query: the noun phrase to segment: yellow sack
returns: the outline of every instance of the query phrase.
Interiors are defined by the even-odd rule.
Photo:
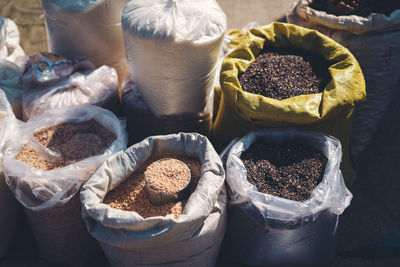
[[[305,129],[318,131],[335,136],[341,141],[343,149],[343,159],[341,167],[346,183],[351,184],[355,178],[355,173],[351,166],[349,152],[349,137],[351,125],[351,117],[356,104],[365,100],[366,96],[365,83],[361,69],[356,59],[347,49],[326,36],[316,31],[289,24],[279,23],[274,23],[250,30],[240,43],[237,49],[226,56],[223,62],[220,77],[222,95],[217,116],[213,126],[213,136],[217,149],[221,149],[225,146],[235,137],[240,137],[253,130],[263,128],[273,127],[294,126]],[[255,94],[244,92],[241,87],[238,78],[239,73],[245,72],[265,46],[287,49],[294,48],[307,51],[314,54],[323,56],[330,64],[329,71],[332,78],[322,93],[297,96],[281,100],[274,99]]]

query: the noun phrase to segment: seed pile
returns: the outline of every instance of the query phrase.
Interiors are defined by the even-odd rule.
[[[256,186],[260,192],[288,199],[302,202],[310,198],[312,190],[321,182],[326,166],[327,160],[322,153],[308,146],[296,143],[272,144],[255,142],[247,151],[243,152],[241,158],[246,168],[248,181]]]
[[[186,199],[178,202],[171,202],[158,206],[152,205],[147,196],[145,189],[144,170],[152,163],[157,160],[165,158],[175,158],[185,163],[189,167],[191,174],[190,194],[193,193],[201,176],[201,165],[198,159],[181,154],[165,153],[157,153],[148,160],[136,171],[128,178],[105,196],[103,202],[113,208],[128,211],[134,211],[141,215],[144,218],[173,214],[174,218],[178,218],[181,214],[187,201]]]
[[[266,48],[261,53],[243,74],[239,75],[239,81],[243,90],[251,93],[263,95],[263,96],[280,100],[300,95],[317,93],[322,92],[330,80],[330,75],[328,70],[329,64],[325,59],[305,52],[297,51],[282,51],[272,48]]]
[[[190,171],[186,165],[182,162],[172,158],[168,158],[170,159],[165,159],[154,162],[147,167],[144,173],[146,179],[149,186],[153,189],[160,192],[168,194],[175,193],[183,189],[189,183],[190,179]]]
[[[379,0],[381,1],[373,0],[316,0],[309,6],[315,9],[325,11],[328,13],[333,14],[338,16],[343,15],[356,15],[364,17],[368,17],[372,13],[384,14],[384,15],[388,16],[394,11],[400,9],[400,1],[396,0]]]
[[[65,123],[42,129],[34,133],[34,138],[50,150],[59,154],[59,157],[49,158],[45,157],[45,155],[32,147],[25,145],[17,156],[16,159],[26,163],[31,166],[38,169],[49,170],[57,168],[61,168],[87,158],[104,153],[104,152],[112,143],[116,138],[116,136],[97,121],[92,119],[88,121],[79,123]]]

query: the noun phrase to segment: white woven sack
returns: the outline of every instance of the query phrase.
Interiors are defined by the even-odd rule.
[[[0,59],[4,59],[15,63],[22,67],[23,62],[23,58],[25,54],[23,50],[19,44],[20,39],[19,38],[19,32],[16,24],[12,20],[8,18],[0,17]]]

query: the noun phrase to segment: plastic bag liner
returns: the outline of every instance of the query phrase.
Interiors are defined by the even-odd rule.
[[[132,80],[128,80],[123,84],[122,96],[122,111],[123,115],[127,120],[127,130],[129,137],[129,143],[132,144],[139,142],[145,138],[153,135],[168,134],[182,132],[196,132],[208,136],[211,130],[212,124],[212,115],[214,101],[214,97],[211,95],[204,112],[197,114],[191,114],[171,116],[157,116],[152,112],[140,93]],[[211,91],[212,95],[215,91]]]
[[[118,88],[118,77],[115,69],[107,66],[102,66],[96,69],[91,69],[81,72],[70,73],[65,77],[59,77],[59,81],[44,80],[52,75],[33,75],[33,70],[38,70],[38,66],[43,66],[43,61],[39,61],[31,67],[32,71],[24,72],[22,78],[24,82],[23,107],[23,119],[27,121],[30,117],[40,115],[47,110],[56,108],[76,105],[89,104],[103,107],[117,113],[119,105]],[[66,62],[61,68],[73,72],[74,64]],[[45,64],[46,70],[57,69],[57,66],[53,67]],[[45,73],[40,68],[40,74]]]
[[[266,129],[250,133],[241,139],[233,141],[231,148],[226,148],[228,154],[226,163],[227,181],[230,203],[228,231],[224,242],[226,255],[245,264],[264,264],[270,266],[309,266],[316,264],[323,266],[321,261],[331,259],[334,254],[334,237],[336,233],[338,222],[338,217],[350,203],[352,195],[346,187],[339,167],[342,154],[340,142],[336,138],[313,132],[300,131],[292,128],[282,129]],[[261,141],[278,144],[292,141],[304,144],[322,152],[328,160],[322,181],[312,192],[310,199],[303,202],[294,201],[259,192],[257,188],[247,180],[247,173],[244,165],[240,158],[242,152],[247,150],[255,141]],[[227,156],[223,153],[221,157]]]
[[[203,112],[212,94],[215,74],[218,59],[226,28],[226,16],[216,1],[212,0],[139,0],[129,2],[123,11],[122,22],[126,53],[128,64],[138,89],[153,113],[157,116],[165,116],[191,114],[198,114]]]
[[[101,166],[81,189],[82,214],[90,234],[99,241],[112,266],[139,266],[148,265],[183,266],[214,266],[225,231],[226,223],[226,192],[224,183],[225,173],[220,158],[207,138],[199,134],[192,134],[180,133],[171,135],[150,137],[120,153],[113,156]],[[102,202],[106,194],[117,186],[128,177],[153,154],[158,152],[182,153],[199,159],[202,166],[202,174],[196,189],[191,195],[182,213],[178,219],[174,219],[172,215],[144,218],[134,211],[124,211],[112,208]]]
[[[356,107],[353,121],[350,144],[352,156],[356,160],[367,147],[375,133],[380,121],[384,115],[390,102],[394,95],[396,89],[400,84],[400,43],[400,10],[396,10],[388,16],[383,14],[373,13],[366,17],[362,17],[354,15],[346,16],[338,16],[311,8],[310,5],[313,1],[309,0],[299,0],[292,11],[286,15],[288,22],[309,28],[315,29],[325,34],[349,49],[357,59],[363,71],[365,78],[367,94],[367,101]]]
[[[19,44],[19,32],[16,24],[11,19],[0,17],[0,60],[7,60],[15,63],[20,66],[23,64],[23,59],[25,55],[24,51]]]
[[[78,191],[81,186],[96,169],[112,154],[126,148],[127,140],[125,131],[117,117],[109,111],[95,106],[83,105],[55,109],[44,113],[40,116],[34,116],[21,128],[19,133],[12,138],[12,143],[6,151],[4,162],[6,167],[5,171],[7,182],[18,201],[26,207],[25,211],[42,258],[55,263],[70,266],[93,266],[93,262],[96,258],[101,257],[101,250],[98,244],[88,233],[80,214],[81,208]],[[116,135],[116,139],[102,155],[94,156],[75,163],[62,168],[46,171],[33,168],[26,164],[15,159],[24,145],[28,144],[50,160],[58,156],[33,138],[33,133],[41,129],[63,123],[74,123],[83,122],[94,119]]]
[[[4,91],[16,117],[16,118],[21,119],[22,117],[22,88],[20,80],[22,73],[22,68],[11,62],[7,60],[0,60],[0,89]]]
[[[129,0],[42,0],[42,4],[45,17],[48,45],[50,51],[58,54],[75,58],[85,58],[89,60],[97,67],[104,65],[112,66],[116,69],[121,83],[128,71],[128,67],[126,61],[121,26],[121,14],[124,7]]]
[[[218,145],[217,149],[222,149],[235,137],[240,137],[253,130],[276,127],[293,126],[305,129],[318,131],[335,136],[340,140],[343,146],[343,160],[341,167],[346,183],[352,183],[356,177],[350,162],[349,143],[351,124],[351,119],[355,105],[365,100],[366,95],[363,74],[354,56],[344,47],[322,34],[316,31],[284,23],[274,23],[250,30],[242,40],[237,48],[226,56],[223,62],[220,76],[222,95],[217,116],[213,125],[213,133],[214,142]],[[329,62],[329,71],[332,78],[322,93],[302,95],[281,100],[274,99],[243,91],[238,78],[240,74],[245,72],[265,46],[286,49],[298,49],[322,56]]]
[[[20,207],[12,194],[6,184],[4,175],[3,158],[3,153],[11,136],[14,132],[16,120],[10,105],[7,100],[6,94],[0,89],[0,214],[1,212],[0,221],[0,258],[4,256],[16,232],[21,215],[21,211]]]

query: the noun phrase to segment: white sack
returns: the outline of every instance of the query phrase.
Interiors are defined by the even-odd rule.
[[[225,173],[220,158],[207,138],[199,134],[192,134],[181,133],[171,135],[150,137],[113,156],[101,166],[81,189],[82,214],[87,226],[89,233],[99,241],[112,266],[215,266],[220,246],[225,232],[226,222],[226,192],[224,183]],[[173,215],[144,218],[134,211],[125,211],[112,208],[102,202],[107,193],[116,187],[129,176],[152,155],[158,152],[182,153],[199,159],[202,166],[201,177],[195,190],[190,196],[180,216],[175,220]]]
[[[23,50],[19,44],[19,32],[16,24],[11,19],[0,17],[0,59],[4,59],[10,61],[19,65],[20,67],[23,63],[23,58],[25,54]]]
[[[0,89],[0,215],[0,258],[5,255],[15,233],[17,228],[20,217],[20,207],[12,194],[6,184],[4,175],[3,156],[4,151],[12,134],[14,134],[14,128],[16,124],[16,119],[10,105],[4,92]]]
[[[22,73],[22,68],[11,62],[7,60],[0,60],[0,89],[4,91],[16,117],[21,120],[22,116],[22,86],[20,80]]]
[[[135,82],[140,92],[156,116],[187,114],[198,114],[203,112],[208,102],[212,101],[213,87],[218,58],[226,29],[226,16],[216,1],[212,0],[137,0],[129,2],[123,11],[122,22],[127,60]]]
[[[65,107],[47,111],[39,116],[34,116],[14,134],[11,139],[11,143],[8,147],[5,153],[4,160],[6,179],[7,183],[20,203],[27,208],[35,211],[39,211],[62,205],[69,201],[76,193],[91,174],[111,155],[126,148],[127,142],[127,136],[124,128],[118,118],[111,112],[96,106],[86,105]],[[76,123],[88,121],[94,119],[110,131],[115,134],[116,140],[105,150],[103,154],[91,157],[63,167],[46,171],[34,168],[23,162],[16,159],[24,145],[28,144],[44,155],[51,159],[58,156],[54,152],[45,147],[34,138],[32,134],[41,129],[64,123]]]
[[[365,102],[357,106],[353,118],[353,123],[350,144],[352,156],[356,159],[360,154],[369,144],[393,96],[395,90],[400,84],[400,10],[396,10],[389,16],[373,13],[366,17],[362,17],[353,15],[349,16],[337,16],[321,11],[313,9],[309,7],[313,0],[298,0],[293,10],[286,15],[288,22],[317,30],[325,34],[349,49],[356,57],[362,69],[366,83],[367,98]]]
[[[85,58],[91,61],[97,67],[103,65],[107,65],[116,68],[121,80],[123,79],[128,70],[126,62],[121,26],[121,13],[128,0],[42,0],[42,4],[44,12],[47,32],[48,46],[50,51],[60,55],[76,58]]]

